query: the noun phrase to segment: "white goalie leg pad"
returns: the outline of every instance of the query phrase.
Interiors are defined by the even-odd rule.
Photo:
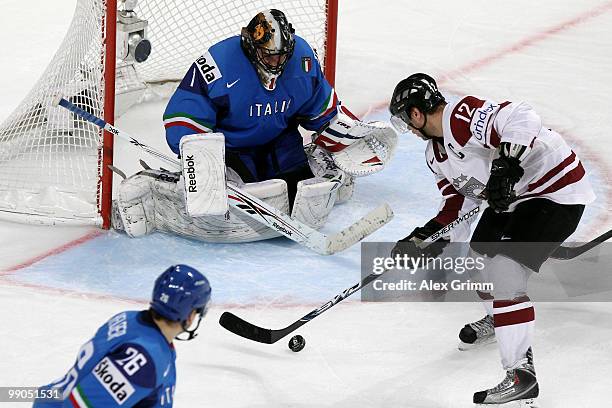
[[[392,160],[397,146],[398,136],[396,131],[390,126],[383,122],[372,122],[367,124],[360,122],[358,126],[368,130],[367,134],[362,139],[339,151],[330,153],[336,165],[342,170],[348,174],[357,177],[365,176],[379,172]]]
[[[113,202],[115,207],[115,213],[120,219],[121,223],[121,227],[129,237],[137,237],[145,235],[155,231],[155,208],[151,184],[151,177],[142,174],[142,172],[134,175],[122,181],[119,186],[116,194],[116,198]]]
[[[182,181],[173,173],[151,170],[147,172],[152,179],[153,193],[155,204],[156,226],[157,230],[171,233],[190,238],[207,242],[235,243],[240,242],[249,242],[278,237],[279,233],[260,223],[238,210],[231,208],[226,214],[222,215],[191,217],[187,214],[182,194]],[[286,182],[282,180],[268,180],[260,183],[243,184],[241,188],[249,193],[284,212],[288,212],[289,206]],[[235,174],[235,181],[241,183],[240,178]]]
[[[279,179],[272,179],[253,183],[247,183],[242,186],[243,191],[252,195],[255,197],[265,201],[270,198],[277,198],[275,202],[275,207],[283,212],[287,213],[289,210],[289,202],[286,181]]]
[[[180,174],[161,170],[146,169],[124,180],[119,187],[114,203],[113,226],[120,230],[124,230],[131,237],[138,237],[156,230],[203,241],[228,243],[257,241],[281,236],[278,232],[232,208],[225,215],[204,216],[195,218],[187,215],[183,193],[183,179]],[[290,210],[286,181],[276,179],[255,183],[243,184],[238,176],[234,173],[234,181],[245,191],[286,213]]]
[[[226,173],[227,183],[232,184],[238,187],[241,187],[245,185],[245,184],[241,178],[236,171],[235,171],[231,168],[226,168]]]
[[[228,211],[229,207],[227,199],[226,184],[225,149],[224,135],[220,133],[207,133],[184,136],[181,140],[179,145],[182,161],[182,168],[184,180],[184,191],[187,213],[192,217],[198,217],[208,215],[223,215]]]
[[[351,199],[354,193],[355,185],[355,177],[347,174],[342,184],[338,190],[336,204],[344,203]]]
[[[228,213],[222,216],[207,216],[192,218],[178,208],[168,209],[170,217],[164,218],[165,222],[161,229],[202,241],[227,243],[250,242],[279,237],[279,233],[235,209],[231,208]],[[286,181],[273,179],[261,182],[244,184],[241,189],[286,213],[289,209]]]
[[[302,222],[311,227],[317,229],[324,225],[336,201],[338,188],[338,183],[317,177],[301,181],[297,184],[297,192],[295,198],[291,217]]]

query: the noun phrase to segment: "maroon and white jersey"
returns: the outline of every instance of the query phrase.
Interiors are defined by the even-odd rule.
[[[440,210],[434,219],[445,226],[458,217],[461,212],[470,210],[483,200],[478,196],[484,189],[489,178],[492,160],[500,156],[497,149],[502,141],[527,146],[527,151],[521,158],[521,167],[526,171],[515,187],[517,199],[509,208],[510,213],[521,202],[534,198],[545,198],[561,204],[588,204],[596,198],[586,177],[584,167],[577,156],[558,133],[542,126],[541,119],[528,104],[520,102],[507,102],[499,103],[473,96],[465,96],[445,107],[443,114],[443,139],[429,140],[426,152],[427,164],[436,176],[436,182],[444,198]],[[452,234],[451,240],[466,240],[469,236],[469,229]]]

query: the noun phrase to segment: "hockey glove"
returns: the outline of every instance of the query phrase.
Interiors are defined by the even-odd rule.
[[[431,243],[424,248],[419,247],[423,241],[444,227],[444,226],[433,220],[431,220],[422,227],[419,227],[413,230],[410,235],[397,242],[392,251],[390,256],[394,257],[398,255],[402,256],[406,255],[413,258],[426,257],[426,258],[439,256],[449,241],[445,239],[441,239]]]
[[[516,198],[514,187],[523,175],[524,171],[520,164],[519,158],[501,156],[492,162],[491,174],[486,187],[488,204],[495,212],[499,213],[508,210],[509,206]]]

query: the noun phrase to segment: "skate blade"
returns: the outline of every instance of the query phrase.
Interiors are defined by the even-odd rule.
[[[495,336],[491,336],[491,337],[485,340],[479,342],[471,343],[473,344],[465,343],[460,341],[459,345],[458,346],[458,350],[463,351],[467,351],[479,348],[496,342],[496,340]]]
[[[526,399],[514,401],[502,404],[474,404],[475,407],[484,408],[491,408],[495,407],[500,408],[540,408],[537,399],[533,398],[529,399]]]

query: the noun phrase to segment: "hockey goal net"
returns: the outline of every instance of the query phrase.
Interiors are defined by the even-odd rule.
[[[171,83],[180,80],[192,62],[210,46],[221,39],[237,34],[258,11],[274,7],[284,11],[299,35],[303,37],[317,50],[327,77],[332,83],[335,64],[335,43],[337,0],[227,0],[221,1],[167,0],[76,0],[75,14],[65,38],[45,72],[27,96],[16,109],[0,126],[0,218],[29,223],[55,224],[60,223],[109,225],[112,179],[108,166],[112,161],[113,137],[51,102],[60,94],[85,110],[112,123],[117,115],[142,99],[146,90],[156,84]],[[146,53],[138,42],[144,38],[150,40],[151,52],[145,62],[136,62]]]

